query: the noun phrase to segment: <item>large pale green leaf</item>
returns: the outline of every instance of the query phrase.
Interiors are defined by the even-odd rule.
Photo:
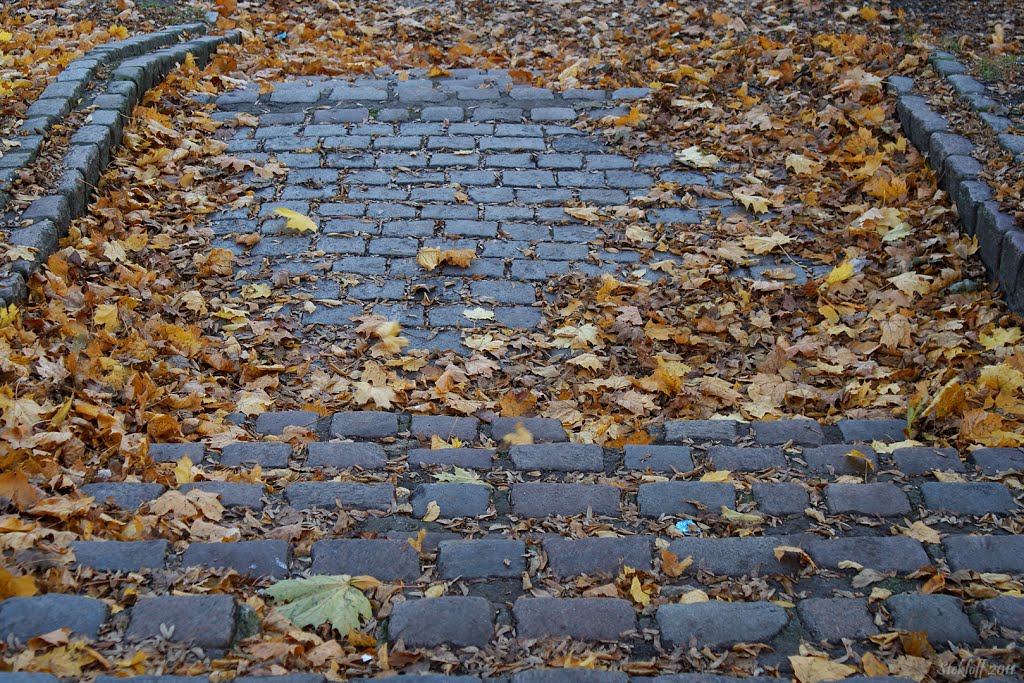
[[[361,621],[372,618],[371,604],[360,588],[380,584],[370,577],[351,577],[347,575],[332,575],[280,581],[267,588],[265,593],[276,600],[275,608],[298,627],[313,626],[329,623],[340,633],[345,634],[351,629],[359,629]]]

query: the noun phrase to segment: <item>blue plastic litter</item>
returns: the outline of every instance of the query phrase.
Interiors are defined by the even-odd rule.
[[[675,526],[677,530],[684,534],[691,533],[699,533],[700,530],[695,520],[687,519],[676,522]]]

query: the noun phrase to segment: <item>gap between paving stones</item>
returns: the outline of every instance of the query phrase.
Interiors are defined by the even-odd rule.
[[[188,24],[94,48],[81,59],[85,60],[65,80],[62,73],[29,108],[27,125],[34,131],[45,132],[54,122],[74,111],[92,107],[91,120],[71,135],[69,151],[64,155],[64,175],[57,181],[56,192],[33,201],[17,218],[7,219],[13,227],[6,239],[11,245],[32,250],[32,258],[21,258],[0,269],[0,308],[20,303],[28,296],[27,280],[57,248],[60,239],[66,236],[71,221],[83,214],[92,191],[120,143],[125,120],[149,89],[191,54],[198,65],[203,66],[221,43],[240,42],[242,33],[233,31],[221,36],[207,36],[157,49],[191,33],[205,33],[205,23]],[[101,64],[115,66],[101,92],[88,102],[79,102],[87,85]]]

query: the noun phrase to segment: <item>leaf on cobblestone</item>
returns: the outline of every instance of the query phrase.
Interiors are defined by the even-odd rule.
[[[181,458],[176,464],[174,470],[175,480],[178,485],[194,482],[198,468],[194,467],[190,458],[186,455]]]
[[[701,476],[700,481],[705,482],[726,482],[731,481],[731,471],[727,470],[717,470],[715,471],[708,472]]]
[[[851,585],[858,589],[863,588],[873,583],[881,581],[894,576],[894,572],[882,572],[869,568],[863,568],[851,581]]]
[[[851,666],[825,658],[801,656],[791,656],[787,657],[793,669],[795,679],[801,683],[818,683],[824,681],[833,681],[843,679],[857,673],[857,669]]]
[[[754,513],[742,513],[731,509],[723,505],[720,509],[721,514],[721,518],[725,521],[738,526],[755,526],[764,523],[765,519],[762,515]]]
[[[796,546],[776,546],[773,551],[773,555],[777,561],[782,562],[784,558],[791,557],[795,557],[799,564],[803,567],[812,567],[816,566],[807,552],[801,548]]]
[[[573,207],[573,208],[564,208],[565,213],[572,217],[582,220],[588,223],[597,223],[606,219],[593,207]]]
[[[441,511],[437,502],[432,500],[428,504],[425,513],[422,518],[423,521],[428,522],[434,522],[440,515]]]
[[[275,599],[275,609],[300,628],[328,623],[338,632],[347,634],[351,630],[358,630],[362,622],[372,618],[372,606],[361,589],[380,584],[370,577],[353,577],[346,575],[326,575],[279,581],[264,590],[265,594]]]
[[[678,578],[694,563],[691,555],[682,560],[674,553],[667,549],[661,549],[660,554],[662,571],[670,578]]]
[[[495,315],[494,311],[485,309],[480,307],[476,307],[469,309],[465,309],[463,312],[464,317],[470,320],[494,320]]]
[[[721,162],[720,158],[715,154],[703,152],[698,146],[692,146],[674,153],[675,159],[682,164],[694,168],[712,168]]]
[[[707,602],[711,599],[705,591],[699,589],[695,589],[686,592],[681,595],[677,601],[680,604],[695,604],[705,602]]]
[[[438,482],[453,483],[476,484],[489,486],[488,482],[483,481],[477,472],[454,466],[452,472],[437,472],[432,475]]]
[[[521,421],[518,421],[513,431],[507,434],[503,435],[502,439],[503,443],[510,446],[525,445],[529,445],[534,443],[534,439],[533,435],[524,425]]]
[[[901,533],[917,540],[923,543],[934,544],[938,544],[941,540],[941,536],[939,532],[921,521],[916,521],[911,524],[909,528],[901,528]]]
[[[416,259],[418,264],[427,271],[432,271],[443,265],[447,264],[461,268],[469,268],[476,256],[475,251],[468,249],[443,250],[435,247],[423,247],[418,251]]]
[[[280,207],[271,212],[275,215],[286,219],[286,229],[300,233],[305,232],[315,232],[318,228],[317,224],[309,217],[296,211],[289,209]]]

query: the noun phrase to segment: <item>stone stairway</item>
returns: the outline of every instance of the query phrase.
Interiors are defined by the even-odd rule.
[[[538,418],[497,418],[486,424],[476,419],[357,411],[323,417],[306,411],[261,414],[252,429],[258,440],[230,444],[215,452],[196,444],[154,444],[149,455],[166,470],[186,456],[200,469],[195,479],[177,490],[214,492],[227,512],[220,525],[240,530],[233,542],[171,542],[144,533],[141,540],[117,541],[98,537],[73,543],[76,573],[94,583],[133,587],[134,606],[116,614],[95,598],[57,594],[0,601],[0,636],[21,641],[64,627],[103,646],[157,639],[190,644],[212,659],[239,649],[256,631],[246,597],[272,579],[321,574],[370,575],[397,588],[368,627],[396,651],[452,652],[456,665],[443,680],[502,680],[523,681],[732,680],[708,675],[650,678],[650,674],[710,666],[718,654],[748,674],[790,674],[787,657],[801,654],[802,642],[834,656],[892,648],[884,633],[924,631],[936,651],[984,647],[994,662],[1019,655],[1019,636],[1024,627],[1024,536],[1019,535],[1021,480],[1006,473],[1024,469],[1024,451],[986,447],[962,454],[947,448],[885,446],[902,439],[903,422],[846,420],[829,427],[804,419],[741,423],[725,420],[668,421],[655,443],[614,449],[571,442],[560,422]],[[166,482],[93,482],[81,487],[114,520],[145,519],[166,500]],[[543,670],[556,643],[615,654],[591,669]],[[173,590],[176,581],[196,568],[248,577],[205,592]],[[942,536],[940,543],[907,535],[920,521]],[[509,446],[505,438],[526,429],[535,442]],[[271,487],[243,481],[257,464]],[[277,681],[322,680],[316,670]],[[937,573],[945,578],[937,593],[924,590]],[[476,652],[506,667],[488,670]],[[298,526],[309,530],[298,543],[288,539]]]

